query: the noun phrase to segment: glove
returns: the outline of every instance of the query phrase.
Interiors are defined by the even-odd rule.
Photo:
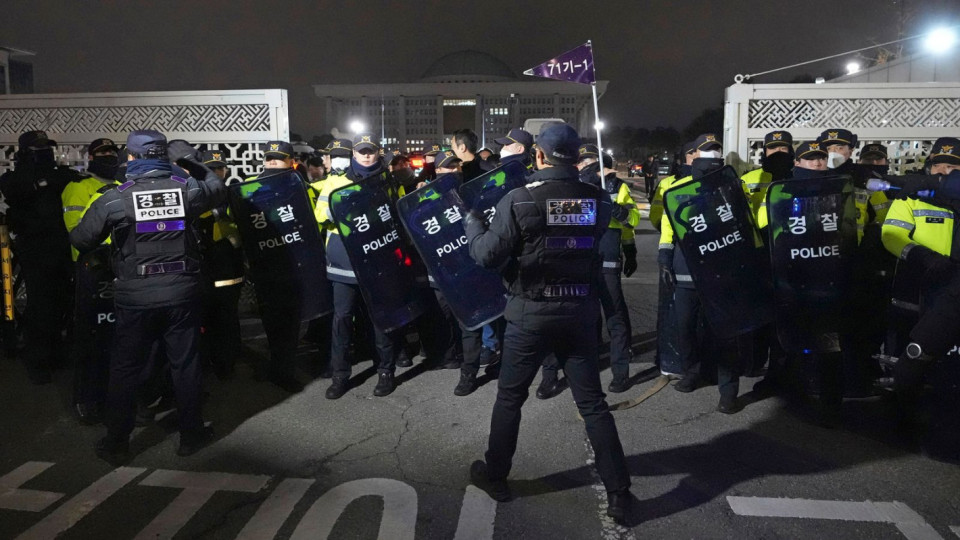
[[[913,265],[919,265],[919,267],[924,269],[924,280],[935,284],[948,281],[957,271],[957,267],[949,258],[923,246],[918,245],[914,245],[907,254],[907,263]]]
[[[622,223],[626,222],[628,220],[630,212],[630,205],[614,204],[612,205],[611,218],[612,218]]]
[[[638,267],[637,254],[637,250],[635,244],[628,244],[623,246],[624,260],[623,269],[623,273],[626,277],[630,277],[634,273],[635,273]]]
[[[168,144],[167,153],[170,161],[178,164],[179,166],[181,160],[187,159],[188,160],[199,163],[202,161],[199,151],[185,141],[177,139],[172,141]]]
[[[676,279],[672,268],[667,265],[659,265],[660,281],[665,284],[671,289],[675,287],[676,283]]]

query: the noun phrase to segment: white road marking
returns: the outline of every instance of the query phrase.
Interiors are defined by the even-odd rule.
[[[102,477],[66,502],[18,537],[19,540],[46,540],[54,537],[73,526],[100,504],[148,469],[142,468],[120,467]]]
[[[905,504],[898,502],[864,502],[752,497],[740,497],[728,496],[727,501],[734,513],[744,516],[798,518],[890,523],[895,524],[902,534],[911,540],[942,540],[941,536],[918,514]]]
[[[275,537],[281,527],[310,486],[314,483],[313,479],[288,478],[282,481],[262,504],[254,515],[237,536],[237,540],[256,540]]]
[[[472,485],[468,485],[465,492],[457,528],[454,540],[488,540],[493,538],[497,506],[497,502],[483,491]]]
[[[391,479],[379,478],[371,478],[347,482],[334,487],[318,499],[305,514],[292,535],[290,540],[309,540],[328,538],[338,518],[349,503],[360,497],[373,495],[383,497],[383,512],[377,540],[414,540],[418,503],[416,490],[403,482]]]
[[[252,493],[260,491],[270,480],[270,476],[206,472],[195,472],[164,470],[157,470],[140,482],[140,485],[162,487],[181,488],[182,492],[137,535],[136,539],[172,538],[217,491],[234,491]]]
[[[593,481],[592,487],[599,501],[599,518],[601,525],[601,538],[605,540],[619,539],[626,540],[635,540],[635,537],[631,529],[622,526],[618,524],[610,517],[606,515],[608,504],[606,491],[598,472],[595,467],[595,453],[590,443],[588,438],[584,437],[584,442],[587,452],[587,458],[586,463]]]
[[[20,489],[20,486],[37,476],[55,464],[51,462],[36,462],[32,461],[24,464],[0,478],[0,509],[35,512],[40,512],[65,495],[60,493],[27,489]]]

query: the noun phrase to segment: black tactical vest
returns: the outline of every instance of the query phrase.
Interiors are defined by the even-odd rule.
[[[150,182],[138,183],[129,181],[117,187],[122,194],[125,217],[125,226],[116,228],[114,242],[118,249],[115,253],[114,266],[117,277],[123,281],[171,273],[199,273],[199,256],[197,244],[187,216],[186,180],[173,176]]]
[[[599,188],[585,183],[559,180],[549,180],[528,184],[524,189],[536,209],[535,218],[529,223],[521,223],[526,240],[518,257],[518,278],[511,283],[511,292],[530,300],[544,301],[573,299],[596,295],[595,285],[599,268],[598,240],[608,224],[598,216],[602,192]]]

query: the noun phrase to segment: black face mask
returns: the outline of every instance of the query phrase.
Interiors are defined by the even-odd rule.
[[[877,174],[881,176],[888,174],[890,165],[874,164],[869,165],[862,165]]]
[[[775,153],[763,156],[761,161],[763,170],[771,174],[774,182],[788,177],[794,164],[793,156],[788,152],[775,152]]]
[[[392,173],[397,182],[404,186],[408,186],[412,185],[415,181],[415,177],[412,169],[404,167],[396,169]]]
[[[691,166],[692,170],[691,172],[694,180],[698,179],[706,175],[718,170],[724,166],[724,158],[695,158]]]
[[[88,171],[104,179],[111,179],[115,178],[119,165],[119,159],[117,156],[107,155],[102,156],[94,156],[88,165]]]

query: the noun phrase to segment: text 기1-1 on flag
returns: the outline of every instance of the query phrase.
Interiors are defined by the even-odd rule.
[[[539,65],[524,71],[524,75],[534,76],[584,84],[593,84],[595,80],[594,62],[591,41],[561,54]]]

